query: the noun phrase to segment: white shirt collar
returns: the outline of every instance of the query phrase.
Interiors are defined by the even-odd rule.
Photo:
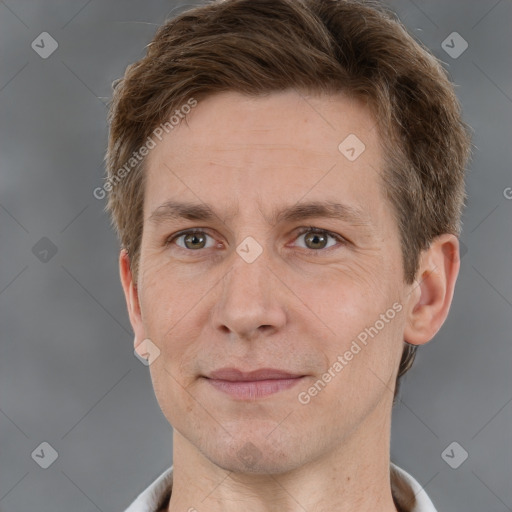
[[[408,512],[436,512],[434,505],[420,484],[409,474],[404,470],[392,463],[391,464],[391,479],[393,495],[401,507]],[[173,465],[156,478],[135,500],[124,512],[158,512],[164,503],[167,503],[172,489],[173,469]]]

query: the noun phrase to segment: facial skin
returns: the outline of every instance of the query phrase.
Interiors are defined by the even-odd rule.
[[[441,235],[422,256],[420,270],[414,285],[404,285],[398,229],[378,181],[384,157],[374,121],[365,105],[340,95],[305,97],[292,90],[254,99],[230,91],[204,99],[148,156],[144,211],[144,224],[138,280],[133,282],[126,251],[120,253],[120,273],[137,346],[148,337],[162,352],[149,368],[158,403],[174,431],[174,485],[168,510],[249,511],[395,511],[390,490],[389,460],[390,424],[394,385],[404,341],[418,345],[428,342],[440,328],[448,313],[459,268],[458,241],[452,234]],[[204,376],[225,366],[250,371],[261,368],[275,368],[306,376],[291,388],[257,399],[236,399],[216,389]],[[267,223],[273,211],[314,201],[342,203],[362,211],[367,223],[354,224],[342,219],[317,217]],[[217,215],[210,220],[172,219],[150,215],[169,200],[211,205]],[[392,310],[395,303],[402,308],[372,336],[340,371],[331,370],[360,334]],[[349,161],[337,147],[351,133],[365,143],[365,151],[354,161]],[[252,262],[247,262],[236,250],[250,236],[264,251]],[[297,397],[316,383],[330,369],[335,376],[305,405]],[[308,225],[337,234],[347,241],[343,243],[325,233],[297,232]],[[201,229],[196,238],[183,236],[166,244],[173,234],[192,228]]]

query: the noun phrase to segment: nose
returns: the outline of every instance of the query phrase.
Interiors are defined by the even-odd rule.
[[[286,309],[284,304],[285,296],[283,292],[284,286],[270,269],[264,253],[251,263],[246,262],[236,254],[234,256],[235,262],[220,284],[220,291],[216,298],[216,303],[213,315],[214,327],[228,333],[234,340],[240,339],[251,340],[265,334],[272,334],[280,329],[285,325],[287,318]]]

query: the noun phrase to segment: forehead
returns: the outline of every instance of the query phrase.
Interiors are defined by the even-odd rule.
[[[374,119],[369,110],[362,102],[342,96],[306,96],[293,90],[256,97],[230,92],[218,94],[201,101],[178,127],[167,133],[149,154],[146,163],[147,175],[144,206],[145,220],[165,203],[181,200],[190,202],[216,204],[220,210],[230,205],[238,211],[259,211],[264,219],[275,218],[280,205],[308,201],[321,201],[340,202],[378,221],[379,205],[382,201],[379,176],[383,163],[381,147]]]

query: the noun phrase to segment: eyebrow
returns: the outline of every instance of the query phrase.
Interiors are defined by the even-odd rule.
[[[327,218],[340,220],[357,227],[372,227],[373,225],[369,216],[364,210],[345,204],[329,201],[312,201],[299,203],[279,209],[275,207],[269,217],[264,215],[265,220],[271,225],[281,222],[301,221],[311,218]],[[221,217],[210,204],[202,203],[193,203],[170,200],[157,207],[151,214],[148,219],[150,223],[157,225],[165,221],[184,219],[202,221],[209,221]],[[236,216],[239,208],[228,212],[224,219],[229,220]]]

